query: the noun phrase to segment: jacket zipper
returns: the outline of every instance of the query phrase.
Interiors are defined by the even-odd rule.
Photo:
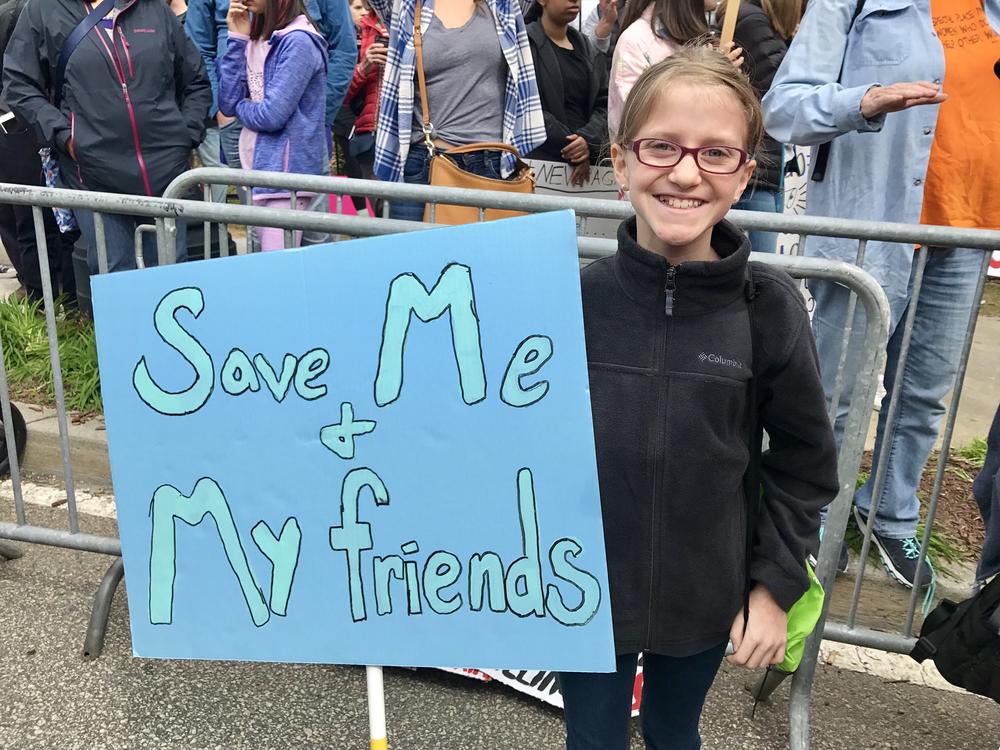
[[[674,294],[676,287],[676,276],[677,270],[675,266],[671,265],[666,271],[665,292],[665,315],[672,318],[674,303]]]
[[[656,533],[659,525],[657,500],[663,480],[663,464],[662,457],[665,445],[665,429],[667,404],[669,393],[669,381],[666,370],[666,357],[667,345],[672,328],[673,298],[675,287],[676,267],[669,265],[665,282],[665,302],[662,335],[657,336],[656,366],[664,384],[659,389],[653,453],[654,469],[652,506],[650,516],[651,521],[650,536],[650,570],[645,647],[647,651],[653,648],[652,639],[656,583],[658,576]]]
[[[120,10],[112,21],[112,48],[109,48],[106,41],[101,33],[97,35],[111,59],[116,73],[119,79],[129,116],[133,137],[134,146],[144,185],[147,195],[152,196],[148,173],[141,149],[138,126],[133,105],[131,100],[124,68],[118,55],[113,36],[116,29],[124,42],[124,37],[120,29],[116,25],[118,16],[135,4],[135,0]],[[128,54],[126,45],[126,55],[129,59],[130,75],[132,71],[131,59]]]
[[[71,125],[70,132],[70,144],[72,144],[75,152],[75,112],[71,110],[70,113],[70,121]],[[79,181],[83,185],[82,171],[79,162],[74,159],[75,167]]]
[[[129,45],[120,27],[115,27],[123,46],[128,64],[129,68],[129,78],[134,80],[134,72],[132,60],[130,53]]]

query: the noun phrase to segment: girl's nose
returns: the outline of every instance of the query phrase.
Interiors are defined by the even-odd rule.
[[[680,162],[669,170],[668,178],[680,187],[691,187],[700,183],[701,179],[701,171],[697,164],[693,154],[688,153],[683,156]]]

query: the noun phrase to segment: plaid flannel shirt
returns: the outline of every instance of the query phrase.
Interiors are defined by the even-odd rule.
[[[378,122],[376,130],[375,175],[385,181],[401,181],[410,145],[416,77],[416,58],[413,35],[416,0],[370,0],[370,5],[390,31],[389,50],[383,76]],[[494,18],[502,51],[508,66],[503,123],[503,140],[516,148],[523,157],[547,140],[544,121],[529,44],[518,0],[485,0]],[[422,0],[421,29],[425,34],[433,16],[434,0]],[[505,152],[501,162],[502,176],[507,177],[515,167],[515,156]]]

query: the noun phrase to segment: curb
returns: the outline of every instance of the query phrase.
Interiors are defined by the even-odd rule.
[[[24,456],[20,467],[23,472],[31,474],[61,477],[64,471],[57,410],[32,404],[15,403],[25,418],[28,437]],[[88,487],[110,489],[112,485],[106,435],[103,417],[96,417],[80,424],[74,423],[69,415],[68,425],[70,456],[75,482]]]

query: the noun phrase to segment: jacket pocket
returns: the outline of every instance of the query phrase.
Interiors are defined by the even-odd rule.
[[[866,3],[854,24],[855,33],[859,35],[858,60],[861,65],[872,66],[896,65],[902,63],[909,56],[912,43],[911,35],[916,27],[915,9],[912,0],[878,0]]]

